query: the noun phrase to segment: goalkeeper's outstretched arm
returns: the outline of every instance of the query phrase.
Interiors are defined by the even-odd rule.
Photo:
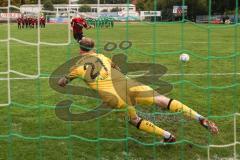
[[[64,87],[70,82],[75,79],[79,77],[79,73],[78,66],[74,66],[70,69],[70,73],[67,75],[66,75],[63,77],[59,79],[58,84],[59,86]]]

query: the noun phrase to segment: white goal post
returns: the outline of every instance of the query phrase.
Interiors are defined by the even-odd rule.
[[[0,42],[6,42],[7,48],[7,70],[2,72],[0,72],[0,75],[5,75],[8,77],[6,78],[0,78],[0,80],[8,81],[7,82],[7,102],[0,102],[0,107],[7,106],[11,105],[11,82],[12,78],[10,76],[11,74],[15,74],[19,76],[23,79],[35,79],[39,78],[41,74],[41,70],[40,49],[40,45],[59,46],[66,46],[71,44],[71,32],[70,27],[71,29],[70,20],[70,16],[69,11],[70,10],[66,11],[69,20],[68,27],[68,41],[65,43],[52,43],[41,41],[40,27],[37,27],[37,42],[35,43],[27,41],[22,40],[17,38],[14,38],[11,34],[11,17],[7,16],[7,37],[6,39],[1,39]],[[17,42],[23,44],[37,47],[37,69],[36,67],[37,73],[31,75],[26,73],[21,72],[15,69],[15,70],[11,68],[11,52],[10,48],[11,44],[11,41]],[[38,22],[42,13],[55,13],[55,11],[50,11],[42,10],[41,7],[41,0],[38,0],[38,10],[37,14],[36,12],[33,14],[37,15]],[[6,7],[1,7],[0,9],[4,9],[7,10],[7,15],[9,15],[11,13],[10,8],[15,8],[13,9],[19,10],[19,14],[20,12],[20,8],[15,6],[11,5],[11,0],[8,0],[8,6]],[[70,0],[69,1],[69,6],[70,4]],[[40,24],[39,21],[38,24]]]

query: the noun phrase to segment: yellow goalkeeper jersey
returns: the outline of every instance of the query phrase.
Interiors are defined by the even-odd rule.
[[[125,79],[125,75],[116,69],[112,67],[113,65],[112,60],[102,54],[97,54],[93,52],[91,53],[83,56],[76,64],[76,65],[71,68],[68,77],[73,79],[78,77],[84,80],[92,89],[101,88],[105,85],[105,87],[111,84],[113,80],[117,80],[118,81],[122,79]]]

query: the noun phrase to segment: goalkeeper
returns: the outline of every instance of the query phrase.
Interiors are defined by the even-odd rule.
[[[121,73],[119,68],[108,58],[102,54],[98,54],[93,51],[94,45],[94,41],[89,38],[85,38],[80,41],[80,53],[82,57],[70,70],[69,74],[61,78],[58,82],[59,85],[63,87],[65,86],[74,79],[79,77],[82,78],[87,85],[98,93],[104,103],[111,107],[118,108],[127,108],[130,124],[135,126],[139,129],[148,133],[155,134],[156,136],[163,137],[163,142],[175,142],[176,140],[172,134],[149,121],[141,118],[137,114],[134,106],[137,104],[150,106],[154,104],[160,107],[168,109],[173,112],[182,112],[185,116],[196,120],[201,125],[207,129],[213,134],[218,134],[218,128],[215,124],[180,102],[176,100],[171,99],[161,95],[148,86],[126,77],[125,75]]]

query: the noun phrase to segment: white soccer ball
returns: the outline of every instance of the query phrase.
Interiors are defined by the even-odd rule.
[[[186,62],[190,60],[190,59],[189,55],[184,53],[182,54],[181,54],[179,58],[181,60],[179,61]]]

